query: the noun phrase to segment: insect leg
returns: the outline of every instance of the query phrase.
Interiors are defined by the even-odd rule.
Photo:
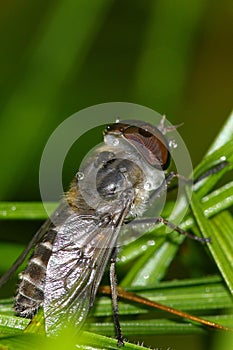
[[[160,186],[155,190],[152,192],[149,198],[149,205],[152,204],[155,199],[160,196],[160,195],[163,191],[167,190],[168,187],[171,181],[175,178],[180,178],[185,181],[188,182],[189,180],[174,172],[170,172],[162,182]]]
[[[210,243],[211,241],[211,239],[207,237],[208,238],[205,238],[197,236],[196,235],[182,229],[180,227],[169,221],[168,220],[161,217],[157,217],[153,218],[146,218],[136,219],[130,222],[126,223],[127,227],[131,228],[135,230],[138,225],[148,225],[148,228],[151,228],[152,225],[157,225],[155,224],[161,223],[169,227],[174,231],[178,232],[180,234],[184,235],[189,238],[193,240],[199,241],[203,243]]]
[[[214,174],[218,172],[228,165],[230,164],[226,161],[223,161],[212,168],[208,170],[201,175],[196,179],[194,180],[194,184],[195,184],[209,176]]]
[[[183,235],[184,235],[193,240],[199,241],[203,243],[210,243],[211,241],[211,239],[209,237],[205,238],[197,236],[189,232],[185,231],[178,226],[171,222],[161,217],[157,217],[159,218],[156,218],[157,222],[158,222],[162,223],[171,228],[175,231]]]
[[[153,202],[156,197],[159,197],[160,193],[166,190],[171,191],[177,188],[177,184],[170,186],[169,186],[172,180],[176,178],[180,179],[184,184],[189,185],[196,184],[209,176],[214,174],[218,172],[223,169],[223,168],[229,164],[227,161],[223,161],[214,167],[208,170],[201,175],[196,179],[194,181],[183,176],[175,172],[170,172],[166,177],[158,188],[151,193],[149,200],[149,205]]]
[[[168,175],[164,181],[167,186],[169,185],[172,179],[177,178],[181,179],[184,183],[188,185],[188,184],[192,185],[193,184],[197,184],[201,181],[209,176],[213,175],[213,174],[217,173],[229,164],[227,161],[224,161],[220,163],[213,167],[208,170],[192,181],[191,179],[188,179],[181,175],[174,172],[172,172],[169,174]],[[173,185],[168,187],[168,191],[171,191],[177,188],[177,184]]]
[[[117,249],[115,248],[114,247],[110,264],[110,281],[112,298],[113,312],[114,317],[114,321],[116,329],[117,334],[118,346],[124,345],[123,337],[122,335],[120,323],[119,318],[118,310],[118,306],[117,295],[118,295],[117,288],[116,274],[115,269],[116,257],[117,253]]]

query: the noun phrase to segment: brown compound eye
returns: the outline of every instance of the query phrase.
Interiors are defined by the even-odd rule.
[[[132,144],[145,159],[151,166],[161,169],[165,170],[169,166],[170,158],[170,153],[169,153],[167,141],[162,133],[156,128],[146,124],[142,127],[130,126],[126,129],[124,133],[124,137]]]
[[[137,149],[137,150],[150,165],[156,168],[166,170],[170,163],[170,156],[168,143],[164,135],[155,127],[147,123],[139,121],[135,121],[135,125],[128,124],[124,123],[117,123],[109,125],[107,129],[107,133],[122,137],[126,140],[133,146]]]

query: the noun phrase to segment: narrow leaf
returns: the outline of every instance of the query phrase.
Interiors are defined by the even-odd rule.
[[[211,221],[205,218],[202,207],[196,195],[197,194],[193,194],[191,204],[192,209],[200,230],[204,238],[210,237],[213,242],[208,244],[208,248],[210,252],[230,291],[233,295],[233,281],[232,266],[233,250],[231,246],[227,247],[227,240],[231,239],[233,230],[232,221],[228,221],[229,225],[230,235],[227,233],[222,236],[222,232]]]

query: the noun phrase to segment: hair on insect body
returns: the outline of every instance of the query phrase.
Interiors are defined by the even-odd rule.
[[[169,172],[165,178],[163,173],[168,169],[171,157],[169,144],[165,133],[176,127],[164,127],[164,118],[158,127],[142,121],[125,121],[109,124],[104,131],[104,144],[95,148],[84,160],[69,189],[58,208],[35,235],[26,249],[7,273],[0,278],[0,287],[21,264],[31,249],[35,246],[34,250],[23,273],[19,284],[14,307],[17,315],[31,319],[40,307],[44,307],[45,323],[45,330],[48,335],[57,334],[67,324],[71,323],[79,330],[83,324],[93,303],[106,266],[110,262],[110,282],[112,293],[114,320],[116,327],[118,346],[124,343],[121,331],[118,314],[116,277],[115,270],[115,265],[117,250],[117,240],[122,226],[135,218],[139,219],[145,211],[149,202],[156,199],[157,195],[164,190],[173,178],[181,175]],[[185,231],[162,217],[151,218],[151,223],[161,222],[179,233],[204,243],[209,242],[209,239],[202,238]]]

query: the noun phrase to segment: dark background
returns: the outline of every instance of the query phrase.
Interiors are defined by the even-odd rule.
[[[185,123],[179,130],[190,152],[194,165],[199,162],[231,111],[233,86],[233,10],[232,1],[200,0],[185,1],[181,0],[114,0],[44,0],[38,1],[17,0],[6,2],[0,2],[0,134],[0,201],[40,201],[38,178],[40,157],[47,140],[54,129],[70,115],[83,108],[100,103],[116,101],[131,102],[144,105],[166,115],[173,124]],[[21,223],[17,234],[31,235],[31,223]],[[2,224],[2,235],[11,229],[14,233],[18,223]],[[194,345],[193,341],[186,337],[173,349],[187,348],[187,343]],[[195,349],[206,349],[205,340],[196,337]],[[168,345],[176,342],[173,338]]]

